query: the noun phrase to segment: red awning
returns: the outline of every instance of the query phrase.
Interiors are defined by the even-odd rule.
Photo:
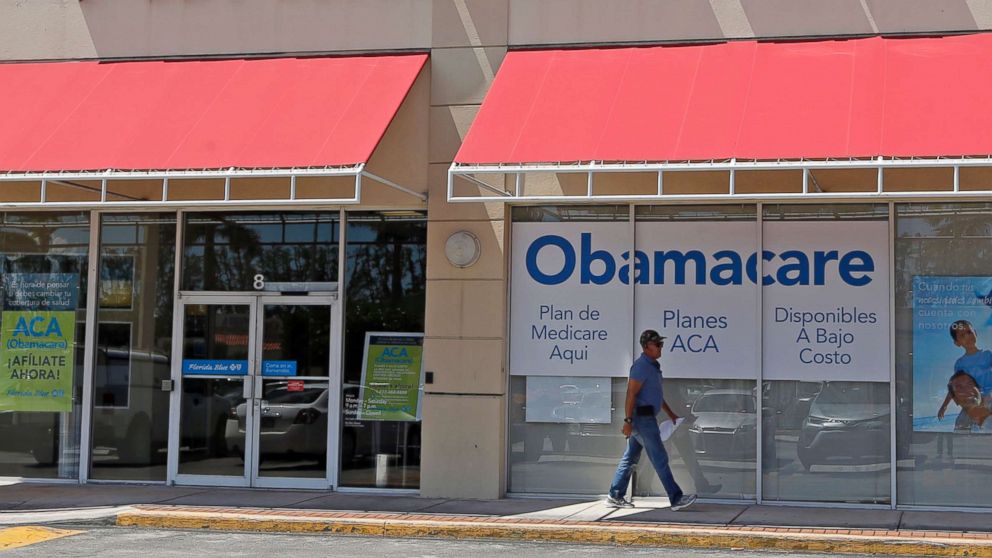
[[[0,64],[0,171],[22,172],[114,170],[161,170],[318,167],[356,165],[367,161],[425,62],[426,54],[390,56],[197,61],[87,62]]]
[[[933,38],[877,38],[807,42],[736,42],[708,45],[582,50],[521,51],[508,53],[455,161],[459,164],[542,163],[589,161],[659,162],[740,159],[750,160],[991,155],[992,147],[992,34]]]

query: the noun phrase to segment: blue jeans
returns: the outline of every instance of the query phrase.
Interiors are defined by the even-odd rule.
[[[627,447],[619,463],[608,494],[616,498],[624,498],[634,466],[638,463],[642,449],[646,449],[648,457],[664,487],[672,504],[678,503],[684,494],[676,482],[669,465],[669,457],[660,439],[659,427],[655,417],[651,416],[634,416],[632,436],[628,439]]]

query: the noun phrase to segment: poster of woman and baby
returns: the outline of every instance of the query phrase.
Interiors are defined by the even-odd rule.
[[[913,282],[913,329],[914,431],[967,433],[978,432],[992,433],[992,315],[992,278],[979,277],[915,276]]]

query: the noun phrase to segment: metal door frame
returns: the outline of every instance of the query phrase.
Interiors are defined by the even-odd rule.
[[[337,293],[283,294],[269,292],[201,293],[178,292],[173,323],[172,372],[173,389],[170,396],[167,483],[194,486],[205,486],[332,489],[337,486],[338,476],[339,431],[341,422],[340,315]],[[331,322],[329,343],[328,412],[326,472],[324,478],[265,478],[258,475],[258,438],[260,423],[257,411],[257,396],[261,394],[262,321],[259,313],[267,305],[320,305],[330,307]],[[254,401],[246,410],[246,422],[245,455],[243,476],[180,474],[178,470],[179,464],[183,345],[185,307],[198,304],[249,305],[249,365],[243,388],[249,402]]]
[[[337,486],[339,439],[341,412],[341,380],[339,363],[340,329],[336,304],[336,295],[326,294],[286,294],[267,293],[256,296],[254,344],[254,369],[258,372],[252,379],[255,405],[259,405],[265,376],[261,374],[264,306],[325,306],[329,308],[331,320],[329,333],[328,402],[328,419],[324,478],[263,477],[259,474],[260,426],[260,415],[257,409],[254,413],[253,431],[250,435],[253,443],[245,444],[252,448],[250,476],[251,486],[269,488],[297,488],[328,489]],[[308,377],[297,377],[306,381]]]

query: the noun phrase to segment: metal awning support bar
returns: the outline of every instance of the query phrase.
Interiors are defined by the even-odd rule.
[[[992,169],[992,156],[987,157],[910,159],[887,158],[824,160],[741,161],[734,159],[719,161],[659,163],[637,162],[605,163],[597,161],[577,163],[464,165],[454,164],[449,168],[448,185],[448,202],[542,202],[578,201],[631,202],[663,199],[668,201],[753,200],[872,198],[894,199],[989,196],[992,190],[961,190],[960,168],[985,167]],[[890,191],[885,188],[885,168],[917,169],[928,168],[953,168],[953,187],[923,191]],[[802,170],[802,191],[784,193],[739,193],[736,182],[738,171],[758,171]],[[681,194],[673,195],[664,193],[664,173],[673,172],[719,171],[727,174],[727,193],[713,194]],[[550,195],[526,195],[521,186],[527,173],[588,173],[586,193]],[[656,194],[595,195],[593,188],[596,173],[647,173],[657,173],[657,190]],[[835,170],[854,169],[874,170],[876,174],[876,188],[860,192],[823,192],[810,172],[814,170]],[[516,188],[511,192],[486,184],[476,176],[487,174],[511,174],[515,176]],[[467,180],[497,195],[479,196],[457,195],[454,186],[456,177]]]
[[[375,181],[414,197],[422,201],[426,201],[427,197],[425,194],[414,191],[382,177],[367,171],[362,171],[362,175]]]

